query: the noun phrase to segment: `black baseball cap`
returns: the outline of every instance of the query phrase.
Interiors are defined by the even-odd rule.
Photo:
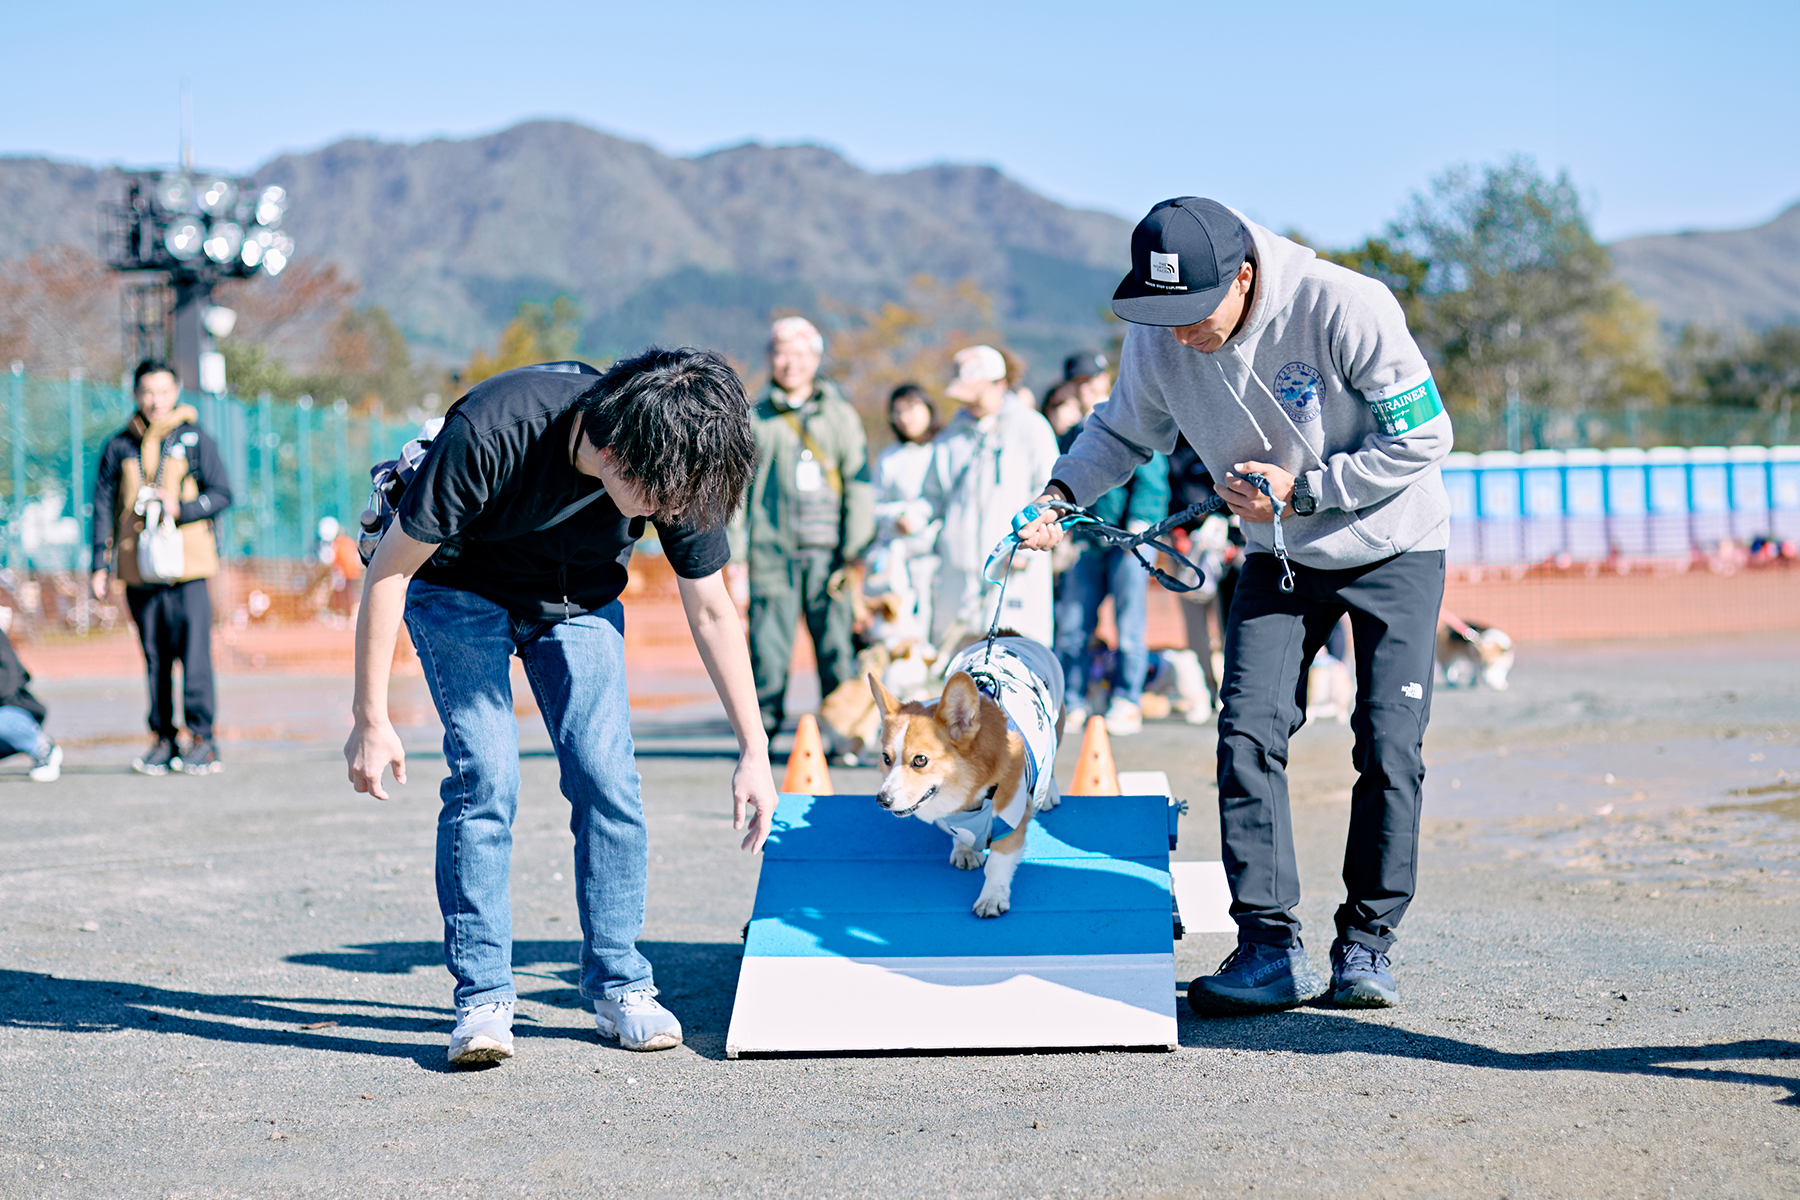
[[[1086,378],[1101,374],[1109,370],[1110,364],[1106,355],[1098,350],[1087,349],[1068,356],[1063,363],[1064,381]]]
[[[1250,239],[1241,219],[1215,200],[1189,196],[1159,202],[1134,229],[1131,241],[1132,270],[1115,292],[1112,311],[1130,323],[1160,326],[1185,326],[1207,319],[1221,303],[1248,254]]]

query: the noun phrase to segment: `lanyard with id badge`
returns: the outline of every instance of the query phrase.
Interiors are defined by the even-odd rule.
[[[836,548],[840,539],[842,481],[838,468],[825,460],[824,450],[813,437],[798,413],[790,412],[783,415],[800,439],[801,449],[794,468],[793,529],[796,547],[806,549]]]

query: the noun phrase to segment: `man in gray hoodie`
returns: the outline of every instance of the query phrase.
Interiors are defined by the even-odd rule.
[[[1379,282],[1329,263],[1214,201],[1186,196],[1157,205],[1133,232],[1131,272],[1114,295],[1114,311],[1127,322],[1118,383],[1053,470],[1044,498],[1089,504],[1185,433],[1248,537],[1248,556],[1228,618],[1219,731],[1218,780],[1223,854],[1240,944],[1215,973],[1192,981],[1188,1002],[1203,1015],[1295,1007],[1326,991],[1306,957],[1294,911],[1300,897],[1285,773],[1289,738],[1304,722],[1306,669],[1336,623],[1350,614],[1358,688],[1353,759],[1357,771],[1343,875],[1348,896],[1337,912],[1330,992],[1340,1006],[1387,1006],[1399,999],[1387,956],[1414,891],[1423,769],[1421,747],[1432,691],[1435,629],[1444,585],[1449,508],[1438,467],[1452,447],[1452,431],[1426,364],[1390,291]],[[1044,550],[1060,540],[1061,530],[1046,516],[1021,529],[1022,544]],[[1277,539],[1271,501],[1281,506],[1285,539]]]

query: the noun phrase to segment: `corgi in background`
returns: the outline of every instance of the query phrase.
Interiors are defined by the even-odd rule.
[[[1496,690],[1506,690],[1514,659],[1513,642],[1509,635],[1499,629],[1463,621],[1446,610],[1441,612],[1436,645],[1436,659],[1448,686],[1462,688],[1483,684]]]

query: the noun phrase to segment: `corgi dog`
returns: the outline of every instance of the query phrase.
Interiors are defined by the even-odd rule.
[[[1448,612],[1441,612],[1437,635],[1436,658],[1448,686],[1459,688],[1484,684],[1496,690],[1506,690],[1515,655],[1511,637],[1499,629],[1460,620]]]
[[[949,865],[968,871],[985,865],[985,882],[972,908],[977,917],[995,918],[1011,908],[1011,881],[1024,851],[1027,827],[1034,813],[1060,803],[1052,775],[1063,685],[1061,668],[1047,647],[1021,636],[998,636],[992,644],[977,642],[959,653],[948,666],[948,677],[939,699],[901,704],[873,672],[866,677],[882,719],[878,741],[885,773],[876,800],[893,815],[927,820],[952,836]],[[995,818],[1011,828],[995,840]]]

